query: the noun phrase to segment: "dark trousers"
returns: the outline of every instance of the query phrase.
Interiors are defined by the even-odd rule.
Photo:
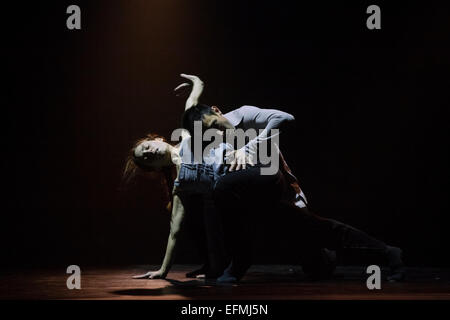
[[[306,208],[300,208],[291,203],[283,201],[283,193],[287,191],[287,186],[281,173],[270,175],[261,175],[260,168],[252,167],[246,170],[231,172],[220,178],[216,185],[214,193],[214,203],[223,222],[225,243],[232,261],[228,271],[238,278],[242,277],[251,264],[251,250],[253,238],[253,228],[263,212],[270,208],[274,219],[285,219],[286,229],[295,233],[298,240],[298,249],[301,256],[306,257],[322,248],[337,250],[349,248],[378,251],[381,255],[386,251],[386,245],[382,242],[357,229],[340,222],[315,215]]]
[[[223,225],[221,218],[217,211],[212,198],[212,194],[201,194],[191,195],[182,200],[188,214],[185,220],[185,228],[199,251],[204,262],[204,266],[207,278],[216,278],[222,274],[224,269],[228,266],[230,259],[228,254],[229,250],[225,247]]]

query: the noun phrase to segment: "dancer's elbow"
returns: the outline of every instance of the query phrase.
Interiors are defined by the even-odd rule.
[[[291,114],[287,113],[285,113],[284,121],[289,122],[293,122],[295,121],[295,117]]]

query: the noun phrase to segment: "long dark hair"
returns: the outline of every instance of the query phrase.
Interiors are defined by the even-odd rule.
[[[166,139],[159,135],[152,133],[148,133],[145,137],[140,139],[135,142],[133,146],[130,150],[128,155],[126,159],[124,169],[122,175],[122,181],[124,185],[128,185],[132,181],[139,175],[151,174],[152,176],[156,175],[159,176],[162,185],[164,190],[167,201],[166,209],[171,212],[172,206],[172,191],[174,183],[176,176],[176,170],[175,165],[172,164],[161,168],[158,172],[154,167],[146,166],[141,162],[136,159],[134,152],[136,147],[143,142],[158,139],[160,139],[165,142],[168,143]]]

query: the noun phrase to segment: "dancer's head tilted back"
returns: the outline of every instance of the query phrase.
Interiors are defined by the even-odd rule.
[[[140,172],[147,172],[162,171],[166,168],[174,167],[171,158],[171,151],[172,145],[166,142],[165,138],[156,134],[148,134],[143,138],[137,140],[131,149],[127,158],[123,174],[123,178],[128,181],[135,177]]]
[[[125,184],[127,184],[133,180],[138,174],[153,172],[160,172],[163,176],[162,182],[167,188],[168,198],[171,199],[171,194],[175,177],[175,168],[171,157],[171,153],[173,146],[167,142],[165,138],[156,134],[148,134],[144,137],[136,141],[130,150],[124,168],[122,177]],[[168,208],[170,211],[170,200],[169,200]]]
[[[146,137],[136,142],[131,154],[134,162],[138,167],[146,171],[158,171],[162,168],[172,165],[171,156],[171,146],[163,137],[151,134]]]

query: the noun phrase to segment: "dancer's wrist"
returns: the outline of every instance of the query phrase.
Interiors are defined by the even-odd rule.
[[[159,273],[162,274],[160,275],[164,277],[167,276],[168,272],[167,268],[160,267],[162,268],[159,269]]]

